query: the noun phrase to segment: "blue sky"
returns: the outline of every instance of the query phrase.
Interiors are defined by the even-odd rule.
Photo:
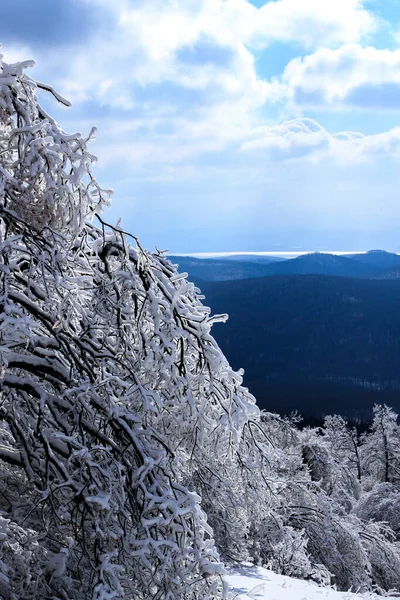
[[[35,58],[36,64],[30,75],[53,86],[73,103],[70,109],[58,106],[49,97],[40,99],[67,131],[88,132],[93,124],[99,129],[91,150],[100,158],[95,173],[102,186],[114,188],[113,205],[105,217],[115,222],[120,215],[124,226],[138,236],[146,247],[168,248],[173,252],[312,250],[316,249],[359,250],[378,247],[400,252],[400,1],[394,0],[193,0],[80,0],[4,0],[0,4],[0,39],[5,62]]]

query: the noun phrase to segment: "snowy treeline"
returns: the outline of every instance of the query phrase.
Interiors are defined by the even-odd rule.
[[[252,558],[281,572],[326,582],[333,578],[339,587],[399,588],[400,558],[396,540],[397,426],[390,409],[377,409],[373,431],[360,442],[338,417],[331,418],[323,431],[298,432],[293,423],[271,415],[260,415],[239,374],[232,371],[210,333],[212,323],[225,317],[211,317],[197,289],[160,252],[149,253],[119,227],[105,225],[99,214],[111,193],[100,188],[90,170],[95,159],[87,150],[89,138],[68,134],[38,105],[38,87],[65,103],[54,90],[31,79],[24,71],[31,63],[8,64],[0,60],[0,595],[4,600],[35,599],[212,599],[227,597],[222,560]]]
[[[271,480],[270,512],[249,535],[253,548],[250,553],[257,564],[267,565],[278,573],[334,584],[340,589],[373,590],[382,593],[392,589],[400,591],[400,432],[396,412],[386,406],[375,406],[373,422],[369,431],[360,435],[339,416],[327,417],[322,428],[300,430],[296,423],[272,414],[262,414],[262,428],[269,441],[271,457],[268,474]]]

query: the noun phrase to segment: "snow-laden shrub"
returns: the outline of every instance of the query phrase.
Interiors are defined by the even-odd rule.
[[[87,143],[97,133],[94,127],[86,139],[79,134],[67,134],[39,104],[36,96],[38,87],[49,91],[61,102],[69,106],[67,101],[62,98],[50,87],[36,82],[25,73],[25,68],[33,66],[33,60],[9,65],[1,59],[0,68],[0,152],[1,160],[0,192],[3,208],[11,211],[28,225],[37,230],[49,227],[70,236],[81,227],[85,220],[108,203],[110,192],[100,188],[90,171],[90,166],[97,159],[87,151]]]
[[[364,493],[354,508],[354,513],[364,521],[386,522],[391,528],[396,535],[398,541],[400,538],[400,491],[399,486],[388,483],[378,483],[371,490]]]
[[[246,463],[252,436],[242,440],[250,418],[259,419],[252,396],[241,386],[241,376],[232,371],[209,331],[214,320],[201,302],[199,292],[163,255],[143,251],[137,240],[117,227],[109,227],[98,217],[96,226],[91,220],[107,199],[89,171],[94,158],[86,150],[87,138],[67,134],[37,103],[38,84],[24,73],[29,63],[10,65],[0,61],[0,425],[7,441],[0,448],[0,479],[9,514],[8,531],[16,530],[29,541],[17,540],[23,550],[3,553],[1,576],[10,598],[60,597],[65,600],[126,598],[183,599],[217,598],[227,594],[222,582],[223,570],[210,526],[195,487],[208,489],[204,507],[210,506],[210,520],[217,526],[217,500],[228,505],[233,485],[230,478],[237,465]],[[11,468],[22,483],[17,496],[9,475]],[[30,549],[38,534],[42,550]],[[244,521],[238,507],[238,524]],[[23,581],[15,573],[27,573]]]

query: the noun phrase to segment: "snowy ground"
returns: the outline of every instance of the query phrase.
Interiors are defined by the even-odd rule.
[[[374,594],[358,594],[347,592],[339,592],[329,588],[320,587],[314,583],[296,579],[276,574],[264,568],[247,565],[242,566],[229,570],[228,581],[233,590],[237,595],[235,600],[352,600],[382,600],[382,596],[378,596]]]

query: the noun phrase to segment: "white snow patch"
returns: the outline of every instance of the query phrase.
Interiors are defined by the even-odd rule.
[[[248,600],[249,598],[253,600],[382,600],[382,596],[370,593],[365,593],[339,592],[331,588],[321,587],[315,583],[277,574],[267,569],[248,564],[244,564],[238,567],[228,569],[227,579],[236,600]],[[396,596],[384,596],[391,598]]]

